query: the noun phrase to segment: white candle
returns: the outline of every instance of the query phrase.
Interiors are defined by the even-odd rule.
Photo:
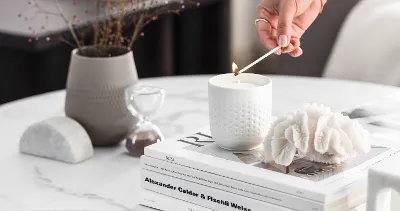
[[[259,87],[259,85],[252,83],[244,83],[239,80],[238,81],[224,84],[223,83],[223,87],[229,88],[240,89],[248,89],[252,88]]]
[[[250,73],[242,73],[237,76],[231,73],[218,75],[211,78],[208,83],[208,91],[209,113],[210,127],[211,133],[216,144],[225,149],[236,151],[240,151],[251,150],[259,147],[268,131],[268,126],[270,122],[272,99],[272,81],[266,76]],[[232,126],[239,125],[240,130]],[[254,120],[253,116],[257,116]]]

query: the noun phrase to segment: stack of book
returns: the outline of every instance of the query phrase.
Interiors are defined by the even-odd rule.
[[[158,143],[145,148],[145,155],[141,157],[141,183],[143,190],[143,200],[141,204],[147,206],[162,210],[184,210],[201,211],[205,210],[232,211],[331,211],[363,210],[366,199],[366,190],[368,170],[372,166],[398,152],[400,144],[393,140],[394,136],[387,138],[374,138],[370,153],[364,156],[360,155],[341,164],[334,165],[311,162],[303,158],[297,158],[289,167],[281,166],[274,163],[264,163],[260,161],[262,147],[258,150],[242,152],[234,152],[223,149],[214,143],[209,130],[205,128],[188,135]],[[348,111],[344,113],[363,122],[374,135],[373,130],[379,131],[384,127],[389,126],[393,129],[400,127],[400,118],[396,123],[394,114],[388,115],[378,111],[372,112],[359,107]],[[396,117],[400,117],[400,105],[396,104],[399,111]],[[386,120],[381,117],[387,115]],[[394,121],[389,121],[389,117]]]

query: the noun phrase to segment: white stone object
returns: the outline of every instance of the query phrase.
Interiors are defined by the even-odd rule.
[[[27,128],[21,137],[19,146],[20,152],[28,154],[51,159],[68,163],[78,163],[87,159],[93,156],[93,148],[89,136],[81,125],[73,119],[67,117],[63,117],[53,117],[34,124]]]
[[[369,152],[371,143],[369,132],[363,128],[357,120],[352,120],[338,112],[334,114],[330,108],[315,104],[306,104],[303,108],[291,112],[279,118],[273,123],[269,132],[264,141],[264,154],[263,158],[264,162],[274,161],[278,164],[287,166],[291,164],[296,154],[306,158],[312,161],[331,164],[338,164],[343,162],[350,158],[357,156],[357,153],[365,154]]]
[[[397,169],[399,156],[396,155],[380,163],[368,170],[367,208],[366,211],[390,211],[391,205],[392,194],[392,190],[395,192],[400,193],[400,170],[398,167]],[[397,209],[391,209],[393,210],[399,210]]]

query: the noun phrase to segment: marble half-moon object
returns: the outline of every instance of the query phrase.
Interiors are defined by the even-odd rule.
[[[53,117],[37,123],[35,123],[27,128],[24,132],[20,140],[19,147],[20,152],[27,154],[73,164],[81,162],[90,158],[93,156],[93,147],[90,139],[86,131],[79,123],[72,119],[67,117],[63,117]]]

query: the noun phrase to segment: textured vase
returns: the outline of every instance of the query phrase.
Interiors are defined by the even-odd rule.
[[[88,57],[79,55],[77,49],[72,51],[66,90],[65,110],[66,115],[78,121],[86,130],[94,146],[109,146],[118,144],[125,139],[127,135],[137,122],[137,119],[133,118],[126,106],[124,96],[124,90],[138,81],[137,73],[132,52],[128,52],[119,56],[98,58],[94,57]]]

